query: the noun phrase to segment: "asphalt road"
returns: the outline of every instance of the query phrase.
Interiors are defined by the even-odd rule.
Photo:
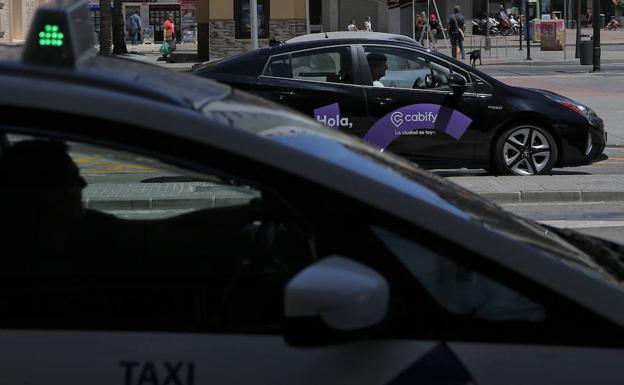
[[[595,110],[605,123],[605,127],[608,133],[608,146],[624,146],[624,113],[622,96],[624,92],[624,65],[605,65],[603,71],[596,73],[588,73],[589,67],[585,66],[510,66],[489,66],[480,68],[505,83],[514,86],[533,88],[546,89],[565,96],[583,103]]]
[[[554,227],[571,228],[587,234],[624,244],[624,202],[566,203],[555,203],[507,204],[501,205],[507,210],[519,215]]]

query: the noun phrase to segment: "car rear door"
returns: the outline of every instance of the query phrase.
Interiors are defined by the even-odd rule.
[[[442,166],[451,165],[464,166],[473,160],[476,140],[475,114],[480,103],[472,87],[468,73],[448,62],[422,51],[393,46],[367,45],[359,48],[361,67],[369,67],[375,64],[368,60],[374,57],[385,57],[387,66],[384,76],[375,80],[370,70],[371,78],[367,79],[365,87],[369,118],[368,123],[370,129],[363,135],[365,140],[398,154],[417,161],[423,165]],[[448,82],[448,76],[452,73],[460,74],[466,79],[468,87],[462,95],[454,94]]]
[[[329,126],[349,131],[364,130],[366,121],[366,106],[364,90],[361,86],[355,84],[355,74],[359,73],[359,68],[353,48],[347,44],[329,47],[317,48],[278,55],[270,57],[264,70],[259,80],[257,93],[261,96],[292,108],[312,117]]]

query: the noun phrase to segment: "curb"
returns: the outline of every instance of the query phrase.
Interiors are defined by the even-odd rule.
[[[485,61],[477,67],[499,66],[556,66],[569,65],[580,66],[578,59],[571,61],[539,61],[540,59],[529,61],[513,61],[489,63],[485,62]],[[155,62],[152,64],[179,72],[188,72],[193,69],[193,65],[198,63],[173,63]],[[621,59],[605,59],[601,60],[601,65],[608,64],[624,64],[624,57]],[[586,65],[588,73],[592,70],[592,65]]]
[[[187,198],[179,199],[173,198],[141,199],[83,199],[84,208],[100,210],[180,210],[216,208],[249,203],[250,197],[212,197],[208,199],[204,198],[197,199]],[[474,192],[482,197],[496,203],[541,203],[564,202],[603,202],[624,201],[624,190],[582,191],[528,191],[506,192]]]
[[[624,190],[585,191],[579,190],[577,191],[528,191],[506,192],[474,192],[481,196],[496,203],[535,203],[558,202],[601,202],[624,201]]]
[[[540,59],[536,59],[529,61],[512,61],[504,62],[490,63],[484,62],[481,66],[502,66],[513,65],[536,66],[559,65],[575,65],[580,66],[580,62],[579,59],[563,61],[540,61]],[[620,59],[601,59],[601,64],[620,64],[624,63],[624,58]],[[588,71],[592,69],[592,65],[586,65]]]
[[[83,206],[88,209],[105,210],[173,210],[196,209],[202,209],[222,207],[244,204],[249,203],[250,197],[218,197],[214,196],[208,199],[204,198],[195,199],[191,198],[184,198],[180,199],[172,198],[158,198],[154,199],[150,198],[142,199],[95,199],[91,198],[83,199]]]

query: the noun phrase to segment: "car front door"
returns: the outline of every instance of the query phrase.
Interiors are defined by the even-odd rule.
[[[282,331],[284,286],[298,272],[316,262],[316,254],[322,258],[341,251],[349,258],[361,260],[369,241],[352,252],[344,248],[361,229],[346,215],[341,231],[350,237],[344,242],[323,219],[342,215],[350,200],[322,189],[316,205],[307,204],[306,196],[319,186],[297,178],[285,179],[285,173],[223,151],[169,135],[130,126],[115,127],[123,135],[100,129],[110,123],[72,115],[54,115],[59,121],[76,120],[96,133],[71,142],[71,127],[60,127],[50,115],[50,127],[38,127],[37,137],[29,136],[27,128],[0,126],[0,140],[8,133],[7,152],[2,158],[4,182],[0,187],[0,206],[6,226],[0,237],[4,261],[1,277],[0,366],[3,382],[35,385],[52,383],[77,384],[169,385],[230,384],[388,384],[407,367],[420,360],[437,345],[436,341],[382,339],[311,347],[293,347],[286,342]],[[288,206],[280,196],[264,201],[269,197],[241,179],[263,181],[299,207],[306,219],[299,217],[295,210],[284,216],[277,212]],[[325,228],[316,241],[310,228]],[[28,110],[31,117],[47,116],[40,110]],[[266,121],[275,117],[272,110],[265,110]],[[103,136],[107,136],[106,146],[98,144]],[[220,175],[205,172],[208,165]],[[224,175],[242,177],[237,182]],[[167,163],[152,157],[168,158]],[[203,154],[199,162],[194,155]]]
[[[444,383],[457,383],[469,373],[472,383],[483,385],[508,384],[616,384],[624,381],[624,372],[620,363],[624,358],[624,348],[622,328],[579,306],[571,300],[518,276],[510,275],[499,267],[478,261],[478,257],[468,251],[457,248],[444,239],[429,235],[420,235],[423,230],[400,225],[393,231],[384,226],[373,225],[371,229],[373,236],[378,238],[407,269],[430,297],[442,309],[435,311],[412,290],[414,308],[418,310],[404,312],[408,317],[395,319],[394,331],[407,333],[423,334],[427,327],[427,319],[440,326],[436,330],[441,341],[440,346],[429,352],[430,359],[437,355],[439,366],[452,365],[459,377]],[[442,347],[450,349],[451,356]],[[417,315],[411,320],[409,314]],[[451,357],[459,360],[458,365]]]
[[[467,166],[473,159],[477,135],[474,126],[475,112],[480,104],[471,84],[469,74],[450,63],[423,52],[399,47],[369,45],[359,48],[361,66],[370,68],[370,78],[365,81],[365,89],[369,114],[368,131],[363,135],[365,140],[378,146],[418,162],[425,166]],[[459,74],[466,79],[467,89],[460,95],[452,92],[448,78],[451,73]]]
[[[366,105],[364,91],[361,86],[355,85],[356,76],[359,72],[359,66],[355,54],[350,46],[333,46],[274,56],[270,58],[259,80],[258,94],[264,97],[297,110],[331,127],[338,128],[349,132],[361,130],[365,127],[366,113]]]

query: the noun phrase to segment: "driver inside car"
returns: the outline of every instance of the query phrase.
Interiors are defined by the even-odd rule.
[[[388,68],[387,59],[386,55],[378,53],[369,53],[367,56],[367,60],[369,65],[372,77],[374,87],[384,87],[384,84],[379,80],[386,75],[386,71]]]
[[[44,260],[46,256],[81,257],[68,259],[80,264],[83,256],[106,256],[110,262],[114,257],[131,254],[150,257],[153,263],[162,262],[163,268],[171,257],[176,255],[191,259],[205,255],[210,248],[211,260],[224,268],[241,255],[252,258],[258,246],[253,238],[260,235],[253,224],[265,219],[261,205],[253,201],[246,205],[205,209],[158,220],[126,220],[110,214],[83,207],[82,193],[87,184],[81,176],[77,166],[68,154],[68,148],[63,142],[46,140],[23,140],[7,147],[0,169],[0,195],[3,217],[7,229],[5,245],[17,255],[34,255],[42,257],[36,260]]]

